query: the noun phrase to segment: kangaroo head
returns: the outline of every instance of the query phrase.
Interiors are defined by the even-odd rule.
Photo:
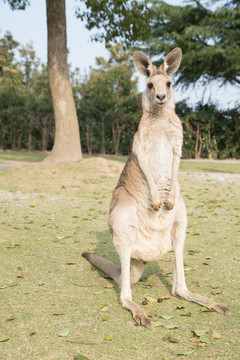
[[[175,73],[178,69],[181,62],[182,56],[182,50],[179,48],[175,48],[167,55],[162,64],[158,69],[152,63],[148,57],[142,53],[137,51],[133,53],[133,60],[136,70],[141,74],[147,76],[147,87],[145,93],[150,106],[161,106],[168,103],[170,101],[174,102],[174,98],[173,94],[171,78],[170,76]]]

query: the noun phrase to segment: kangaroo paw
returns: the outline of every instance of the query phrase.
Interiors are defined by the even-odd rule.
[[[141,325],[145,327],[150,330],[151,328],[151,321],[148,317],[144,312],[144,311],[140,310],[142,311],[137,311],[137,312],[133,314],[133,318],[139,326],[140,325]]]

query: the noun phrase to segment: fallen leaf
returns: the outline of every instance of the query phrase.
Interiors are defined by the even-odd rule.
[[[168,341],[172,343],[179,343],[179,340],[169,335],[170,336],[164,336],[162,339],[166,341]]]
[[[6,245],[6,248],[11,249],[13,249],[20,246],[19,244],[14,243],[10,243]]]
[[[192,330],[192,331],[195,335],[199,337],[207,333],[209,330],[203,329],[199,329],[195,330]]]
[[[106,304],[99,304],[99,308],[103,308],[104,307],[108,305]]]
[[[205,307],[202,307],[200,311],[201,312],[214,312],[214,310],[213,309],[209,309]]]
[[[240,261],[240,257],[234,257],[234,260],[239,261]]]
[[[104,306],[101,308],[101,312],[105,312],[108,311],[109,307],[108,306]]]
[[[59,313],[61,312],[57,313],[58,312],[54,313],[51,315],[56,316],[60,316],[64,314],[63,312]]]
[[[70,331],[68,328],[66,328],[57,333],[58,336],[61,337],[65,337],[69,335]]]
[[[200,341],[198,337],[191,337],[193,338],[189,338],[189,342],[190,341],[193,343],[201,342]]]
[[[10,339],[8,338],[6,338],[2,337],[1,339],[0,337],[0,342],[6,342]]]
[[[218,295],[222,293],[223,292],[219,290],[217,291],[211,291],[211,294],[214,295]]]
[[[199,337],[200,342],[202,343],[206,343],[206,345],[209,341],[209,338],[207,336],[203,335]]]
[[[212,334],[212,339],[221,339],[222,338],[221,334],[220,334],[216,331],[214,330]]]
[[[105,340],[107,341],[111,341],[112,340],[114,336],[112,335],[108,335],[110,336],[105,336]]]
[[[13,321],[15,318],[15,316],[13,315],[9,316],[5,321],[6,322]]]
[[[103,316],[102,319],[102,321],[108,321],[109,319],[109,317],[107,316]]]
[[[188,249],[188,254],[191,255],[193,255],[197,253],[200,253],[201,251],[197,249],[190,249],[189,251]],[[199,233],[195,233],[192,235],[197,235],[195,234],[200,235]]]
[[[20,274],[16,276],[18,277],[16,278],[24,278],[24,274]]]
[[[186,313],[183,313],[179,315],[182,316],[186,316],[191,317],[192,315],[192,313],[190,312]]]
[[[8,286],[5,285],[1,285],[3,286],[0,286],[0,289],[4,289]]]
[[[216,289],[220,286],[216,285],[212,285],[211,287],[212,289]]]
[[[181,356],[191,355],[193,352],[194,351],[184,351],[182,352],[172,352],[174,355]]]
[[[204,347],[208,344],[204,343],[200,343],[196,345],[199,347]]]
[[[164,276],[166,275],[166,272],[162,271],[161,271],[156,274]]]
[[[170,295],[169,294],[165,294],[159,297],[159,298],[163,300],[167,300],[170,299]]]
[[[157,303],[157,299],[153,298],[149,296],[145,296],[145,299],[149,302],[153,303]]]
[[[10,287],[14,287],[18,285],[18,282],[12,282],[14,283],[9,283],[8,286]]]
[[[29,332],[29,335],[32,336],[36,334],[36,331],[33,331]]]
[[[163,325],[164,328],[169,329],[176,329],[180,326],[176,325],[168,324],[167,325]]]
[[[29,206],[32,207],[34,207],[38,204],[34,203],[33,203]]]
[[[114,285],[112,284],[107,284],[105,287],[105,288],[110,289],[110,288],[114,288]]]
[[[168,320],[172,318],[172,316],[166,315],[160,315],[160,317],[166,320]]]
[[[89,360],[89,358],[85,357],[87,356],[81,355],[75,355],[74,358],[74,360]]]
[[[152,326],[153,328],[162,326],[163,325],[160,321],[156,321],[152,323]]]

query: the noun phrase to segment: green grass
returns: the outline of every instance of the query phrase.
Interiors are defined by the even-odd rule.
[[[199,161],[195,162],[187,161],[182,160],[180,166],[180,170],[183,171],[205,172],[220,172],[225,173],[240,174],[240,162],[233,163],[229,163],[208,161]]]
[[[47,155],[46,153],[42,152],[26,152],[8,151],[0,151],[0,159],[7,160],[21,161],[28,162],[38,162],[44,160],[44,159]]]
[[[196,162],[186,161],[182,160],[180,166],[180,171],[197,172],[218,172],[227,173],[240,174],[240,162],[232,163],[225,163],[210,161],[211,162],[201,161]],[[30,162],[39,162],[43,160],[48,155],[43,152],[26,152],[4,151],[0,151],[0,159]],[[126,163],[127,159],[127,156],[118,156],[118,157],[110,155],[101,155],[102,158],[119,162]],[[94,158],[90,155],[84,154],[84,159]]]
[[[108,289],[104,287],[113,282],[92,268],[81,256],[82,251],[94,250],[100,255],[118,262],[118,258],[112,244],[107,224],[110,198],[118,177],[117,163],[108,164],[100,159],[88,159],[79,164],[35,165],[0,172],[0,200],[1,222],[0,255],[0,338],[8,338],[7,342],[0,342],[0,360],[73,360],[74,355],[81,354],[92,360],[104,359],[109,360],[162,359],[221,360],[238,360],[240,351],[239,336],[239,295],[239,267],[240,249],[239,245],[240,225],[240,206],[237,201],[240,197],[240,188],[234,184],[206,182],[193,177],[189,179],[181,176],[181,185],[188,212],[188,227],[185,247],[186,281],[191,290],[210,297],[230,308],[233,314],[230,318],[213,312],[202,313],[200,306],[173,297],[160,303],[150,303],[144,307],[151,312],[153,322],[160,321],[163,325],[175,324],[179,327],[173,330],[157,327],[150,331],[141,327],[136,327],[129,312],[121,308],[118,302],[119,286]],[[144,276],[156,285],[148,288],[141,281],[133,287],[133,300],[139,304],[148,296],[156,298],[171,291],[174,253],[169,253],[161,261],[149,265]],[[191,330],[206,329],[208,342],[204,348],[190,342]],[[223,336],[218,340],[211,340],[211,334],[214,329]],[[66,328],[70,331],[68,337],[59,337],[57,333]],[[162,339],[170,334],[180,342],[172,343]],[[66,342],[66,340],[93,343],[97,345],[84,345]],[[192,350],[192,355],[178,356],[174,352],[180,353]],[[105,304],[109,307],[106,312],[101,311],[99,304]],[[188,252],[193,249],[201,251],[192,256]],[[161,319],[161,315],[173,316],[171,320]],[[157,274],[160,270],[170,274],[166,276]],[[105,336],[113,336],[112,341],[106,341]],[[210,292],[217,291],[221,293],[213,296]],[[181,316],[188,313],[192,316]],[[216,290],[211,286],[219,286]]]

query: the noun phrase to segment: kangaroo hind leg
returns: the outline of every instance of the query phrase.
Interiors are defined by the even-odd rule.
[[[214,310],[219,313],[227,315],[231,315],[230,310],[226,307],[219,304],[213,301],[208,298],[192,292],[188,290],[185,281],[184,269],[183,256],[183,248],[185,237],[185,233],[186,225],[183,223],[175,223],[173,231],[173,244],[175,252],[175,262],[174,279],[172,293],[175,296],[177,296],[189,301],[191,301],[208,308]]]

